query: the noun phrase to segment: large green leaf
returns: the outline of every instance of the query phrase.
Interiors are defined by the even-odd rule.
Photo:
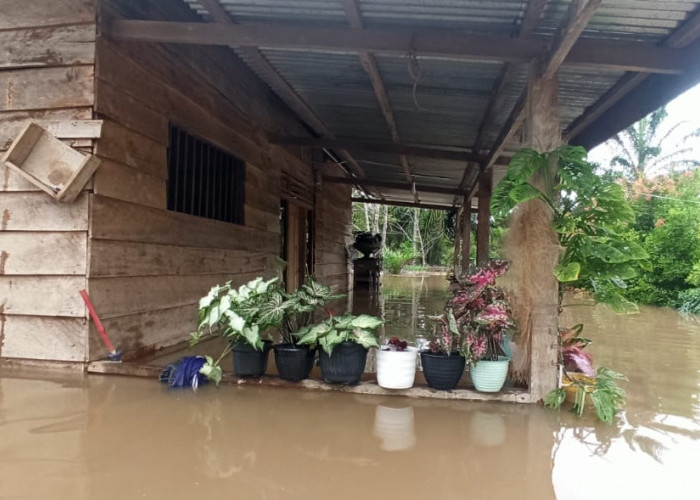
[[[250,327],[246,327],[241,330],[240,334],[245,340],[248,344],[258,350],[262,350],[263,344],[260,334],[258,325],[254,325]]]
[[[376,328],[384,322],[382,320],[376,317],[368,315],[362,314],[353,319],[351,323],[353,327],[357,328],[366,329],[372,329]]]
[[[223,311],[229,326],[234,332],[241,333],[244,328],[246,324],[245,319],[232,310]]]
[[[370,331],[358,328],[353,331],[355,338],[355,342],[359,344],[368,349],[372,347],[379,347],[379,345],[376,336]]]
[[[559,265],[555,268],[554,273],[558,281],[564,283],[576,281],[579,279],[580,272],[581,270],[581,266],[579,262],[571,262]]]
[[[509,198],[516,204],[523,203],[530,200],[539,198],[544,199],[543,193],[538,189],[532,185],[528,183],[524,183],[513,187],[508,194]]]

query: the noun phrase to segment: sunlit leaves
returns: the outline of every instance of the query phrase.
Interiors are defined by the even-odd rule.
[[[580,263],[576,262],[568,262],[570,263],[558,265],[555,269],[554,273],[558,281],[563,283],[577,281],[579,278],[581,267]]]

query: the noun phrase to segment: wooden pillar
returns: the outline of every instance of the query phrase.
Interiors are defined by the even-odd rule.
[[[454,245],[453,266],[453,270],[455,277],[458,277],[461,271],[460,258],[462,239],[462,225],[461,223],[463,210],[461,207],[456,214],[454,230]]]
[[[479,183],[478,202],[477,225],[477,250],[476,261],[479,266],[489,263],[489,244],[490,222],[490,207],[492,184],[492,171],[481,172]]]
[[[461,271],[465,274],[469,272],[470,260],[471,236],[471,196],[465,196],[463,204],[462,227],[462,242]]]
[[[532,319],[532,331],[530,383],[530,392],[535,400],[539,400],[557,386],[558,340],[558,283],[553,274],[558,254],[557,250],[552,251],[550,247],[557,244],[556,234],[552,231],[550,235],[544,234],[535,235],[542,246],[542,255],[551,255],[550,262],[543,262],[534,267],[535,272],[541,273],[537,281],[544,284],[544,292],[537,303],[533,304]],[[561,128],[559,112],[557,73],[547,79],[542,77],[542,64],[538,61],[531,65],[526,108],[525,136],[527,145],[538,152],[547,152],[556,149],[561,143]],[[533,183],[540,188],[544,187],[544,176],[533,179]],[[549,167],[552,178],[556,175],[557,166],[556,161]]]

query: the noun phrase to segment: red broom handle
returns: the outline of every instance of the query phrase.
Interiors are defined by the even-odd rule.
[[[92,303],[85,289],[79,292],[83,299],[97,330],[110,353],[115,352],[115,348],[108,337],[104,327],[100,320]]]

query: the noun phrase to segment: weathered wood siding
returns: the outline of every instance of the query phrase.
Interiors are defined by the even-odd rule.
[[[84,307],[78,292],[86,286],[86,276],[90,195],[84,192],[73,204],[60,204],[0,163],[0,212],[2,216],[0,228],[0,356],[7,358],[27,358],[69,361],[87,360],[87,326]],[[30,118],[48,126],[53,120],[92,119],[94,99],[94,70],[96,5],[91,0],[3,0],[0,18],[0,154],[5,150]],[[70,145],[91,150],[92,140],[63,136]]]
[[[195,326],[197,301],[212,285],[231,279],[238,284],[259,275],[274,276],[280,247],[279,212],[283,174],[316,193],[316,275],[339,293],[347,290],[345,250],[350,218],[350,191],[344,186],[314,187],[309,151],[273,146],[267,142],[267,134],[303,135],[306,131],[292,112],[228,48],[175,46],[113,42],[97,35],[96,18],[116,17],[190,19],[195,15],[181,2],[139,1],[93,0],[4,0],[0,26],[0,152],[5,151],[28,119],[47,126],[69,145],[97,155],[103,162],[77,201],[61,205],[2,165],[0,192],[0,357],[81,361],[103,358],[105,351],[77,291],[86,287],[114,344],[125,352],[127,359],[185,340]],[[168,128],[171,123],[226,150],[245,161],[245,224],[240,226],[166,210]],[[61,132],[60,121],[103,119],[100,139]]]
[[[284,149],[267,143],[266,133],[304,134],[296,116],[226,48],[117,43],[99,38],[96,53],[95,115],[105,121],[101,137],[96,143],[96,153],[104,162],[94,178],[94,194],[91,207],[88,284],[91,297],[113,341],[131,358],[184,340],[195,327],[197,301],[212,285],[231,279],[238,284],[259,275],[274,276],[279,247],[280,178],[283,172],[313,188],[310,163]],[[169,122],[234,154],[246,163],[245,225],[240,226],[166,210],[167,154]],[[334,218],[350,214],[350,193],[333,193],[326,202],[334,219],[327,243],[323,238],[322,247],[344,252],[344,247],[332,246],[345,228]],[[345,290],[345,282],[336,261],[319,263],[322,277],[331,280],[337,290]],[[89,359],[103,357],[103,350],[95,331],[90,327]],[[119,2],[107,1],[103,7],[112,15],[119,15]],[[151,6],[147,16],[156,17],[163,3]],[[347,198],[347,211],[338,208],[341,194]]]

